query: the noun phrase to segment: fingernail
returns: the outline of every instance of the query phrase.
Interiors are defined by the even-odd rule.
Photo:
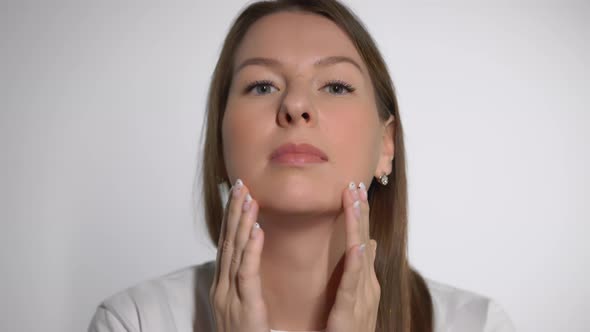
[[[241,188],[243,187],[243,183],[241,179],[237,179],[234,185],[233,187],[232,185],[232,193],[233,197],[237,197],[239,193]]]
[[[367,191],[365,184],[362,182],[360,182],[359,185],[360,196],[362,200],[366,202],[368,198]]]
[[[250,236],[252,239],[256,238],[257,235],[259,231],[260,227],[259,223],[256,222],[253,226],[251,232]]]
[[[248,211],[250,209],[252,198],[250,194],[248,193],[245,198],[243,205],[243,211]]]
[[[364,244],[361,244],[358,248],[358,252],[360,256],[361,254],[361,257],[364,253],[366,246],[366,244],[362,243]]]
[[[356,217],[360,220],[360,201],[356,200],[353,204],[354,212]]]
[[[358,191],[356,190],[356,186],[354,182],[350,182],[348,187],[352,194],[355,201],[359,199]]]

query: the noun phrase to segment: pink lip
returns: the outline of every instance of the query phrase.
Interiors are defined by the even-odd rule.
[[[288,143],[282,145],[273,152],[270,157],[271,160],[280,163],[295,164],[318,163],[329,161],[327,155],[321,150],[310,144],[300,144]]]

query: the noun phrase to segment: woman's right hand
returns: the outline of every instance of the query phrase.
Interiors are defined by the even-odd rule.
[[[258,205],[239,178],[231,189],[222,224],[218,245],[215,276],[209,294],[209,298],[215,313],[216,332],[269,332],[268,313],[262,296],[260,275],[259,270],[264,238],[264,233],[256,222],[258,214]]]

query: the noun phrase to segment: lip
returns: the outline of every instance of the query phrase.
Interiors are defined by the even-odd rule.
[[[278,163],[295,164],[320,163],[328,161],[327,155],[320,149],[310,144],[302,143],[304,144],[286,143],[274,150],[270,157],[270,160]]]

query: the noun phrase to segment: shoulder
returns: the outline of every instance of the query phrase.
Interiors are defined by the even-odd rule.
[[[459,288],[430,279],[424,278],[431,295],[433,304],[434,324],[434,331],[465,332],[477,331],[486,332],[515,332],[514,324],[498,302],[486,296],[467,290]]]
[[[88,329],[93,332],[120,331],[140,332],[159,331],[191,330],[197,315],[201,314],[200,320],[207,320],[210,316],[208,300],[208,294],[214,273],[214,262],[209,261],[201,264],[181,268],[158,277],[143,281],[135,285],[110,296],[100,303]],[[100,330],[99,326],[108,326]]]

